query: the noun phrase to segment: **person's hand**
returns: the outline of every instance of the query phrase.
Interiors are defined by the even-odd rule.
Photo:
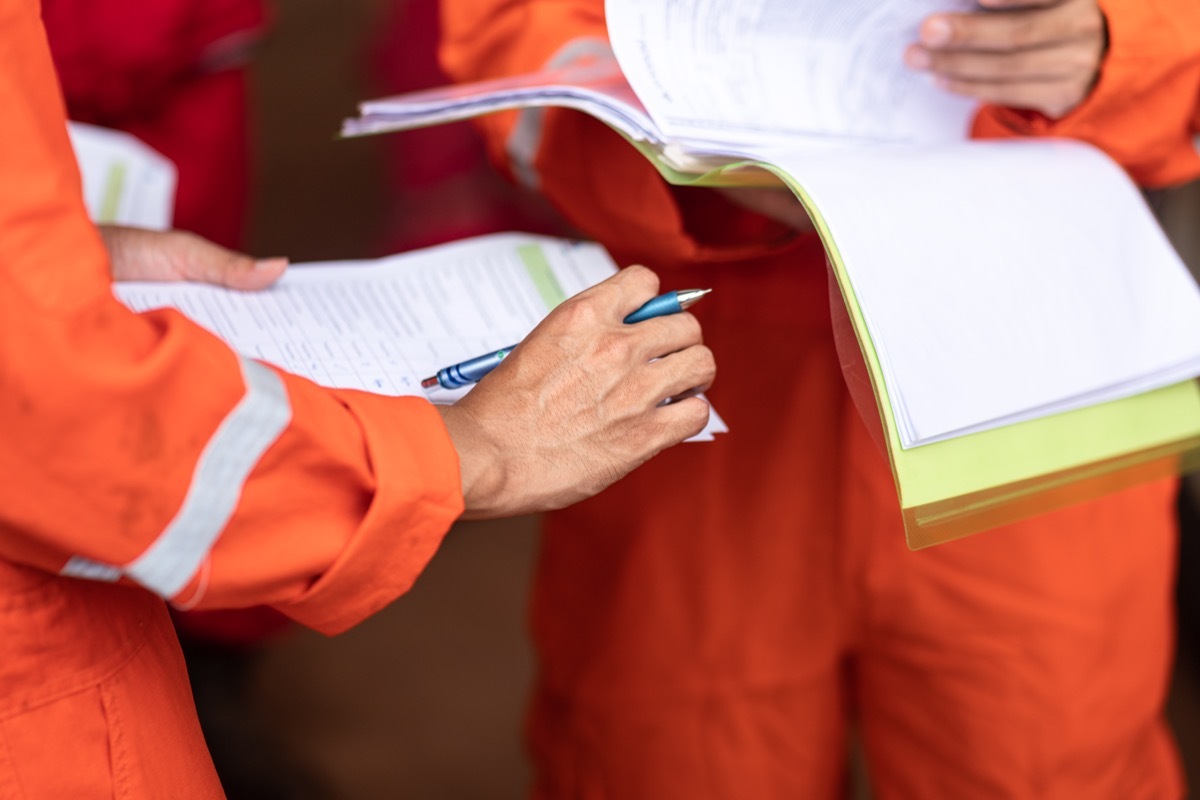
[[[802,233],[813,232],[815,228],[807,212],[794,193],[788,187],[726,187],[717,189],[724,197],[742,207],[760,214]]]
[[[621,320],[658,292],[658,278],[645,267],[630,267],[608,280],[562,303],[491,373],[457,404],[439,408],[459,456],[467,518],[488,518],[561,508],[597,493],[665,448],[701,432],[708,421],[709,407],[700,397],[685,397],[663,405],[662,401],[709,387],[716,373],[712,352],[702,345],[699,322],[689,313],[681,313],[627,325]]]
[[[1104,16],[1096,0],[979,0],[982,11],[962,14],[938,13],[922,21],[918,42],[908,48],[903,57],[910,68],[931,72],[940,86],[952,92],[985,102],[1016,108],[1037,110],[1051,118],[1060,118],[1082,102],[1095,84],[1107,45],[1107,29]]]
[[[120,226],[100,225],[99,230],[109,254],[113,281],[192,281],[209,283],[244,290],[253,290],[265,288],[279,278],[287,268],[287,259],[277,258],[259,260],[223,248],[199,236],[181,231],[155,231]]]

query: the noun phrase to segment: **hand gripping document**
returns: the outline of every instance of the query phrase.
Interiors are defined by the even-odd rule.
[[[616,267],[604,249],[594,244],[520,234],[495,234],[370,261],[347,261],[293,265],[279,281],[265,290],[244,292],[206,284],[171,282],[125,282],[114,284],[115,296],[136,312],[172,307],[215,334],[239,352],[329,387],[354,389],[386,395],[417,395],[442,404],[453,403],[472,387],[426,393],[421,380],[442,367],[521,340],[559,302],[616,273]],[[714,409],[705,430],[689,441],[709,441],[728,429]]]
[[[512,108],[558,105],[589,112],[618,131],[650,159],[669,182],[693,185],[786,185],[799,197],[824,241],[829,260],[835,325],[848,386],[889,456],[910,547],[926,547],[1191,467],[1200,451],[1200,394],[1193,379],[1200,371],[1200,293],[1126,175],[1100,151],[1069,141],[967,142],[973,107],[902,67],[900,53],[929,12],[974,6],[960,0],[676,0],[607,0],[606,15],[616,61],[364,103],[360,118],[345,123],[344,135],[376,133]]]

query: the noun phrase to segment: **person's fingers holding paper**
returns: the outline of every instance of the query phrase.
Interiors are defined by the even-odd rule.
[[[98,229],[109,253],[113,278],[117,281],[196,281],[245,290],[263,289],[279,278],[286,269],[288,261],[282,258],[258,259],[222,247],[199,236],[182,231],[155,231],[122,226],[102,225]]]
[[[1085,99],[1097,77],[1107,44],[1105,17],[1095,0],[986,0],[981,11],[963,14],[940,13],[923,20],[917,41],[905,51],[904,60],[911,68],[930,72],[944,89],[986,102],[1036,110],[1052,117],[1063,116]]]

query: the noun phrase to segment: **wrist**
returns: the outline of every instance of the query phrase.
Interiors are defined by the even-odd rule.
[[[437,409],[441,416],[458,457],[460,478],[464,505],[463,519],[489,518],[500,515],[503,511],[502,501],[506,494],[505,487],[507,482],[502,461],[502,448],[477,420],[468,408],[456,405],[437,405]]]

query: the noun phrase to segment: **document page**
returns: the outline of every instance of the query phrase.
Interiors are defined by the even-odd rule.
[[[619,0],[606,0],[608,32],[622,71],[666,137],[707,150],[715,143],[794,141],[799,137],[919,142],[966,139],[975,104],[935,88],[928,76],[911,71],[901,62],[905,47],[916,40],[918,23],[933,12],[975,9],[971,0]]]
[[[136,312],[171,306],[226,341],[233,349],[328,387],[358,389],[379,394],[424,396],[437,403],[451,403],[468,391],[422,390],[420,382],[441,368],[519,342],[556,304],[615,273],[617,269],[605,251],[596,244],[504,233],[371,261],[328,262],[293,266],[276,285],[260,292],[242,292],[203,284],[131,282],[114,284],[115,296]],[[714,411],[708,428],[698,439],[727,429]]]
[[[177,178],[175,164],[134,137],[126,133],[71,121],[67,127],[80,171],[85,202],[91,219],[95,222],[129,225],[158,230],[169,228],[173,220],[175,192]]]
[[[455,85],[367,101],[360,104],[360,117],[343,121],[341,135],[359,136],[455,121],[504,110],[553,106],[575,108],[593,116],[635,141],[643,141],[658,145],[666,144],[611,56],[591,63],[486,81]]]
[[[1077,142],[1025,142],[963,143],[949,146],[831,150],[818,156],[787,149],[761,155],[793,175],[825,224],[851,282],[884,374],[903,445],[907,447],[1131,395],[1200,375],[1200,291],[1125,173],[1099,151]]]

